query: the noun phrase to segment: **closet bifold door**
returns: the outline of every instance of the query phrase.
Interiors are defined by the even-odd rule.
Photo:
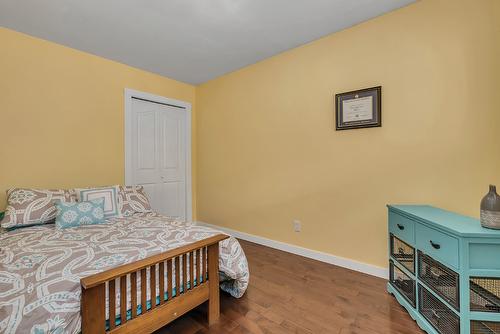
[[[190,134],[190,113],[186,109],[155,102],[144,99],[133,98],[130,113],[130,125],[125,134],[126,138],[125,147],[127,153],[125,171],[127,184],[134,184],[143,186],[153,210],[164,215],[178,218],[184,221],[191,219],[190,214],[191,199],[190,174],[188,170],[191,163],[189,157],[191,153],[189,142]],[[183,291],[175,291],[179,294]],[[153,302],[152,308],[156,307]]]

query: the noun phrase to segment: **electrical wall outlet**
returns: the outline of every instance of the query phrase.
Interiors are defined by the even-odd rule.
[[[301,221],[297,220],[293,220],[292,223],[293,223],[293,227],[295,232],[301,232]]]

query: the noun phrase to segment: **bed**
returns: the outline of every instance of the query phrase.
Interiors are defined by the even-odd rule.
[[[0,234],[0,333],[149,333],[161,327],[207,300],[209,305],[208,320],[210,324],[216,322],[219,316],[219,287],[236,298],[241,297],[247,288],[249,275],[247,260],[237,240],[211,228],[179,221],[154,213],[139,213],[128,217],[108,219],[105,224],[80,226],[61,230],[50,224],[22,228]]]

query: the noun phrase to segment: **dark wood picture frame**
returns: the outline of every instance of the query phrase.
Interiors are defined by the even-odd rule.
[[[335,119],[336,131],[341,130],[365,128],[376,127],[382,127],[381,106],[381,86],[372,87],[358,90],[341,93],[335,95]],[[344,121],[344,114],[343,105],[344,101],[353,101],[360,98],[368,97],[372,96],[371,114],[371,118],[367,119],[365,118],[358,120],[354,120]]]

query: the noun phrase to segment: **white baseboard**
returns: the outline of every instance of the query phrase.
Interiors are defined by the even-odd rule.
[[[331,264],[335,265],[381,278],[388,279],[388,268],[385,268],[360,262],[350,259],[298,246],[246,233],[220,226],[197,221],[197,224],[217,229],[234,237],[262,245],[287,252]]]

